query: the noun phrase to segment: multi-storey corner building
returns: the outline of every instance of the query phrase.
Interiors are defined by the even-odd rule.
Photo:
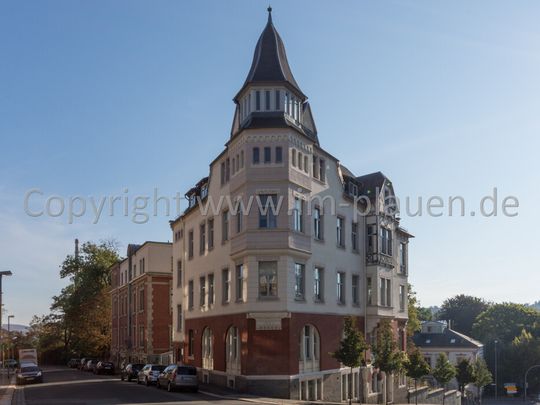
[[[168,243],[147,241],[141,245],[129,244],[127,251],[127,257],[115,265],[111,270],[112,333],[111,340],[111,359],[120,364],[124,362],[160,362],[166,364],[172,361],[172,355],[167,355],[172,349],[171,337],[172,333],[171,292],[172,268],[171,264],[172,256],[172,244]]]
[[[342,337],[344,316],[354,316],[368,339],[373,339],[381,318],[390,319],[403,349],[407,316],[407,248],[410,235],[399,226],[392,183],[380,172],[358,177],[322,147],[307,98],[294,78],[287,60],[284,45],[273,24],[269,9],[268,22],[257,43],[248,76],[234,99],[236,105],[231,133],[222,153],[211,162],[209,175],[201,180],[186,194],[190,207],[171,224],[173,235],[173,337],[176,359],[198,366],[203,380],[250,392],[287,398],[341,400],[348,397],[349,381],[341,376],[349,373],[329,353],[336,350]],[[361,377],[355,370],[353,396],[376,402],[379,389],[376,376]],[[235,209],[240,202],[245,209]]]

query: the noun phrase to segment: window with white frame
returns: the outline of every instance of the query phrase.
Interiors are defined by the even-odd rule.
[[[379,300],[381,306],[385,306],[390,307],[391,305],[391,280],[387,278],[381,277],[379,280],[380,295]]]
[[[200,303],[200,307],[204,307],[206,303],[206,277],[202,276],[201,278],[200,276],[200,288],[199,293]]]
[[[227,304],[230,300],[230,270],[227,268],[222,270],[222,302]]]
[[[303,200],[297,197],[294,198],[293,215],[293,230],[298,232],[302,232],[304,231],[303,220]]]
[[[343,272],[337,272],[337,281],[336,285],[337,289],[336,293],[337,295],[337,301],[340,305],[345,303],[345,273]]]
[[[229,240],[229,217],[230,215],[228,210],[222,213],[222,241],[223,243]]]
[[[300,334],[299,355],[299,369],[300,373],[314,372],[320,370],[320,338],[317,330],[312,324],[307,324],[302,329]]]
[[[351,242],[353,251],[358,251],[358,223],[354,222],[351,225]]]
[[[322,211],[320,207],[314,207],[313,212],[313,228],[314,238],[317,240],[323,240],[323,230]]]
[[[212,218],[208,220],[208,250],[209,250],[213,249],[214,245],[214,219]]]
[[[206,223],[202,223],[201,225],[200,223],[200,255],[202,255],[205,253],[206,245]]]
[[[245,280],[244,269],[244,265],[239,263],[236,267],[236,301],[239,302],[243,301],[244,293],[244,284]]]
[[[345,232],[345,221],[343,217],[337,217],[336,230],[336,238],[337,246],[342,247],[346,246],[345,245],[345,236],[344,238]]]
[[[241,346],[239,333],[239,329],[234,326],[230,326],[227,332],[226,339],[226,372],[230,374],[236,374],[240,373],[240,352]]]
[[[259,164],[260,162],[260,151],[259,147],[253,147],[252,152],[252,163],[255,164]]]
[[[214,275],[213,273],[208,275],[208,303],[209,305],[213,305],[215,300],[215,290],[214,279]]]
[[[194,284],[193,280],[190,280],[188,284],[188,309],[192,310],[194,306]]]
[[[305,296],[305,265],[300,263],[295,263],[295,283],[294,287],[295,295],[295,299],[300,300],[304,300]]]
[[[314,283],[314,300],[320,302],[324,301],[324,269],[321,267],[315,266],[317,267],[314,267],[313,277]]]
[[[274,194],[262,194],[258,196],[258,200],[260,204],[259,209],[259,228],[277,228],[277,219],[276,215],[277,209],[277,196]]]
[[[278,297],[277,283],[278,272],[278,266],[277,261],[259,261],[258,265],[259,271],[259,297],[264,298]]]
[[[359,275],[353,274],[352,277],[352,301],[353,305],[359,305],[360,303],[359,291],[360,287],[360,279]]]
[[[405,310],[406,302],[406,294],[405,285],[400,285],[399,288],[399,305],[400,311],[404,311]]]
[[[381,228],[381,253],[388,255],[392,255],[392,231],[386,228],[382,227]]]
[[[406,269],[407,263],[407,244],[403,242],[402,241],[399,245],[400,266],[399,269],[400,269],[400,273],[406,274],[407,272],[407,267]]]
[[[206,327],[203,332],[202,339],[202,363],[204,369],[211,370],[213,369],[213,334],[212,330],[208,327]]]

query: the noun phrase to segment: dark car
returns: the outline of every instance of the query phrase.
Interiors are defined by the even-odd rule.
[[[16,379],[16,383],[19,385],[29,383],[39,383],[43,382],[43,377],[41,369],[35,365],[30,365],[26,366],[22,366],[17,372]]]
[[[170,365],[160,374],[156,383],[158,388],[165,387],[169,392],[179,388],[187,388],[197,393],[199,387],[198,382],[197,371],[195,367],[182,365],[183,366],[175,365]]]
[[[158,377],[164,370],[167,366],[152,364],[146,364],[138,374],[137,379],[137,384],[143,383],[148,386],[157,382]]]
[[[89,372],[93,372],[98,362],[98,360],[96,359],[89,359],[84,367],[84,370]]]
[[[94,359],[91,357],[86,357],[81,359],[79,364],[77,366],[78,369],[81,370],[86,370],[86,366],[89,360]]]
[[[69,368],[78,368],[79,365],[81,361],[82,360],[77,358],[73,358],[69,360],[67,364]]]
[[[106,361],[101,361],[96,364],[96,365],[93,370],[94,374],[109,374],[113,375],[115,370],[114,365],[112,362]]]
[[[120,373],[120,377],[122,381],[126,380],[129,382],[133,379],[137,379],[139,371],[145,366],[144,364],[140,363],[129,363],[131,364],[127,364],[124,368],[123,367]]]

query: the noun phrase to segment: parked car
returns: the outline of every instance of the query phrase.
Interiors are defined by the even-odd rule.
[[[84,368],[84,370],[89,372],[93,372],[98,362],[98,360],[96,359],[91,359],[89,360],[88,360]]]
[[[159,375],[163,372],[166,367],[162,365],[146,364],[138,374],[137,381],[138,384],[143,383],[148,386],[152,384],[156,383]]]
[[[182,365],[183,366],[173,365],[169,365],[159,376],[156,385],[159,388],[164,387],[170,392],[179,388],[188,388],[197,393],[199,387],[198,382],[197,371],[195,367]]]
[[[93,370],[94,374],[109,374],[113,375],[115,370],[114,368],[114,364],[112,362],[106,361],[99,361],[96,365]]]
[[[77,366],[78,369],[81,370],[81,371],[86,369],[87,362],[93,358],[89,357],[84,357],[86,358],[82,358],[80,362]]]
[[[124,368],[123,367],[120,373],[120,377],[122,381],[127,380],[129,383],[132,379],[136,379],[138,378],[138,374],[145,365],[140,363],[129,363],[131,364],[127,364]]]
[[[77,358],[73,358],[69,360],[67,364],[69,368],[78,368],[79,365],[81,361],[82,360]]]
[[[17,360],[13,359],[8,359],[5,361],[5,365],[7,368],[11,368],[13,369],[17,367],[18,365],[18,364]]]
[[[21,385],[23,384],[35,382],[35,383],[39,383],[43,382],[43,378],[42,371],[38,366],[34,365],[26,365],[26,364],[17,370],[16,381],[17,385]]]

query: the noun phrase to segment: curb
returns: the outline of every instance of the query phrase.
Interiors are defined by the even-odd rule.
[[[6,390],[0,399],[0,405],[11,405],[13,396],[16,389],[17,388],[15,384],[15,375],[11,377],[10,384],[6,386]]]

